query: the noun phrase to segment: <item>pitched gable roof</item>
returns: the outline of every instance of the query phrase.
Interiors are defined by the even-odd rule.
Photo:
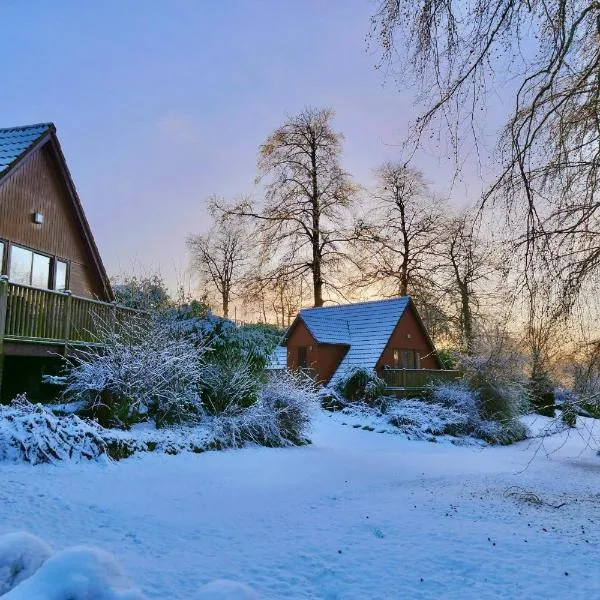
[[[111,300],[115,298],[103,263],[67,165],[66,161],[56,134],[56,129],[53,123],[44,123],[35,125],[7,128],[0,128],[0,185],[35,149],[48,143],[57,162],[68,196],[72,203],[81,232],[89,250],[95,267],[102,283],[106,297]]]
[[[0,129],[0,174],[7,170],[39,140],[46,134],[50,132],[53,126],[49,123],[26,126]]]
[[[410,303],[410,297],[405,296],[391,299],[306,309],[301,310],[298,316],[304,323],[318,343],[337,344],[348,345],[349,349],[332,377],[334,378],[351,366],[361,366],[374,369],[397,324]]]

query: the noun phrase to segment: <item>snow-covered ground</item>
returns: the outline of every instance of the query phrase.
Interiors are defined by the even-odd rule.
[[[509,447],[462,447],[444,443],[409,441],[401,436],[353,428],[346,415],[323,413],[316,420],[312,446],[289,449],[252,449],[171,456],[160,454],[140,455],[118,463],[85,463],[54,466],[0,465],[0,534],[24,529],[48,542],[56,550],[82,544],[98,546],[116,556],[125,574],[150,598],[186,600],[195,598],[202,585],[216,579],[244,581],[264,599],[297,598],[357,599],[400,598],[600,598],[600,458],[583,445],[588,430],[556,435],[541,448],[536,440]],[[545,451],[558,448],[548,459]]]

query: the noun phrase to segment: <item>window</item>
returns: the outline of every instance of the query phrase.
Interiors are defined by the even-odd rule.
[[[55,267],[54,288],[58,291],[64,292],[67,288],[67,274],[68,266],[66,262],[58,259],[55,262]]]
[[[413,369],[419,369],[421,368],[419,351],[413,350],[409,350],[393,349],[393,364],[394,368]]]
[[[33,257],[32,263],[31,282],[31,286],[39,288],[49,288],[50,280],[50,258],[46,256],[35,253],[32,253]]]
[[[9,279],[14,283],[47,289],[49,288],[50,278],[50,257],[35,253],[33,251],[13,245],[10,251],[10,256]]]
[[[4,256],[5,246],[4,242],[0,241],[0,274],[1,276],[4,272]]]
[[[307,347],[298,347],[298,368],[307,368],[308,366],[308,358]]]

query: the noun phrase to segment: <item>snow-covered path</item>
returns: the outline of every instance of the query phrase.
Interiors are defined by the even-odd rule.
[[[86,464],[51,467],[0,466],[0,534],[25,528],[59,548],[82,543],[97,545],[117,555],[129,577],[151,598],[191,600],[201,585],[218,577],[246,581],[265,598],[391,599],[400,598],[600,598],[600,459],[588,451],[580,454],[578,436],[573,436],[549,461],[541,452],[522,474],[536,447],[524,443],[510,448],[476,448],[407,441],[403,437],[364,431],[341,425],[340,415],[320,415],[310,447],[283,450],[257,449],[177,456],[149,455],[111,464]],[[507,487],[518,485],[552,504],[568,503],[559,509],[503,497]]]

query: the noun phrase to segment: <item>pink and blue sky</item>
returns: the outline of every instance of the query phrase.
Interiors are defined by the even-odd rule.
[[[418,113],[413,90],[401,90],[374,68],[379,59],[374,49],[368,50],[366,38],[376,3],[371,0],[123,0],[35,2],[3,0],[0,30],[0,54],[3,64],[0,91],[0,127],[53,121],[109,273],[160,272],[169,282],[184,281],[188,260],[184,241],[188,234],[206,230],[208,223],[205,201],[212,193],[230,197],[249,193],[260,199],[260,188],[255,184],[257,148],[267,135],[288,116],[308,105],[332,107],[336,112],[335,127],[345,134],[344,165],[363,186],[371,183],[371,169],[385,160],[397,158],[409,122]],[[416,164],[442,195],[448,194],[453,170],[448,159],[435,149],[420,154]],[[475,201],[480,185],[475,176],[469,176],[450,193],[456,201]]]

